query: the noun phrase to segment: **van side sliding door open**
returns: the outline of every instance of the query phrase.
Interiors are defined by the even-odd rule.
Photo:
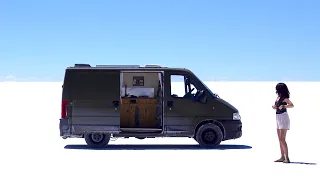
[[[120,129],[122,132],[139,133],[161,133],[163,129],[162,130],[163,110],[163,85],[162,72],[152,71],[122,71],[120,75],[121,100],[120,111]]]

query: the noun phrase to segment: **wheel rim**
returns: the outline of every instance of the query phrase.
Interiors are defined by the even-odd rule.
[[[103,134],[99,133],[93,133],[92,135],[91,133],[91,138],[94,142],[98,143],[98,142],[102,141],[103,138]]]
[[[206,130],[205,132],[204,130],[202,137],[203,141],[207,144],[211,144],[215,142],[216,136],[215,132],[212,130]]]

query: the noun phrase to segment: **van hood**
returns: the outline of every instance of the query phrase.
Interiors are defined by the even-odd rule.
[[[222,103],[231,108],[234,112],[234,113],[238,113],[239,112],[237,108],[236,108],[232,105],[223,99],[218,96],[216,96],[216,100]]]

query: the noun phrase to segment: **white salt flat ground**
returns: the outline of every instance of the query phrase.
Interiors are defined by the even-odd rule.
[[[291,178],[320,179],[319,156],[319,121],[320,83],[296,82],[287,83],[292,93],[291,99],[296,107],[289,110],[291,121],[291,129],[288,133],[287,139],[291,161],[298,163],[286,164],[272,162],[280,155],[275,126],[275,112],[271,107],[276,97],[274,88],[277,82],[212,82],[206,83],[210,88],[239,109],[243,119],[243,135],[242,139],[226,141],[222,144],[231,144],[235,146],[225,146],[225,150],[220,149],[214,150],[202,150],[195,147],[196,143],[193,139],[183,138],[168,138],[140,140],[136,139],[118,139],[110,144],[131,144],[109,150],[97,150],[81,149],[81,146],[72,146],[86,143],[81,139],[70,139],[64,140],[60,138],[58,126],[60,114],[61,88],[62,83],[25,83],[3,82],[0,85],[1,152],[0,157],[1,171],[0,180],[17,179],[81,179],[96,178],[113,179],[117,178],[146,179],[197,179],[201,178],[220,179],[252,179]],[[135,144],[146,144],[146,146],[132,146]],[[240,148],[251,145],[251,149]],[[160,147],[154,144],[168,144]]]

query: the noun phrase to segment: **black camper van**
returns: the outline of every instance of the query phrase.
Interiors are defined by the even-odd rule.
[[[242,137],[242,125],[241,118],[237,109],[233,106],[215,94],[194,74],[189,69],[179,68],[171,68],[154,65],[138,66],[140,65],[98,65],[94,67],[88,64],[75,64],[75,66],[66,68],[62,92],[61,115],[59,128],[61,138],[84,138],[88,146],[95,148],[101,148],[107,146],[111,137],[122,137],[126,138],[133,137],[141,139],[147,138],[164,137],[186,137],[193,138],[204,148],[213,148],[219,145],[223,141]],[[175,82],[180,78],[182,82]]]

